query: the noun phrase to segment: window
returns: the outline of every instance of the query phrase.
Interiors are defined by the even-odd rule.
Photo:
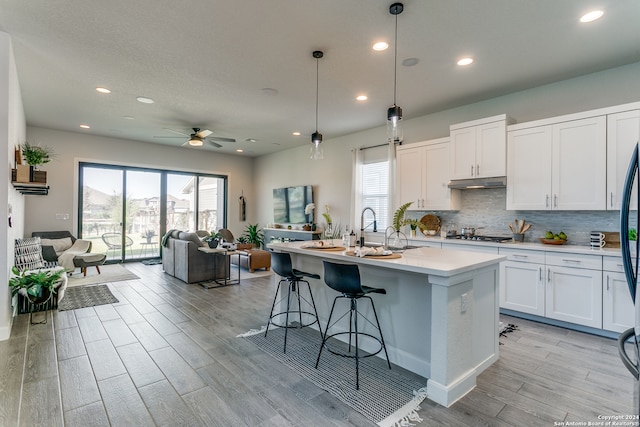
[[[370,149],[364,150],[362,157],[361,172],[360,174],[361,180],[360,186],[361,190],[361,197],[360,204],[361,208],[370,207],[376,212],[377,228],[379,232],[383,232],[391,222],[389,216],[389,164],[386,147],[377,147]],[[365,214],[365,227],[369,222],[371,217]],[[373,230],[371,228],[367,228],[368,232]]]

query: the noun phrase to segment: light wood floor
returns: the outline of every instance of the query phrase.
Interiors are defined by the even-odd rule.
[[[28,314],[15,318],[11,339],[0,343],[0,426],[7,426],[290,426],[368,426],[372,424],[336,399],[269,357],[246,340],[235,338],[237,334],[264,325],[274,289],[269,278],[244,279],[239,286],[206,290],[197,285],[188,285],[164,274],[160,265],[126,264],[143,279],[109,284],[120,303],[71,311],[50,313],[49,325],[29,325]],[[448,409],[425,400],[420,411],[424,426],[552,426],[561,421],[598,421],[598,415],[621,415],[632,413],[633,381],[619,360],[614,340],[503,316],[501,320],[519,325],[519,330],[501,338],[500,359],[479,377],[477,388]]]

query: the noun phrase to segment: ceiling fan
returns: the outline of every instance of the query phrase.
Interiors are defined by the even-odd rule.
[[[196,147],[203,146],[205,141],[209,144],[217,148],[221,148],[223,146],[214,141],[225,142],[236,142],[235,138],[229,138],[210,136],[213,132],[209,130],[200,130],[200,128],[195,128],[194,126],[193,131],[190,135],[182,132],[167,128],[165,130],[179,134],[182,137],[188,137],[187,141],[183,144],[183,146],[187,145]],[[153,136],[156,138],[179,138],[176,136]]]

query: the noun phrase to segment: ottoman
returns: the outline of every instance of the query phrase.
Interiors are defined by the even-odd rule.
[[[81,270],[84,276],[86,276],[86,271],[87,267],[95,266],[99,275],[100,273],[99,265],[103,265],[106,259],[106,255],[101,253],[84,253],[86,254],[76,255],[73,260],[74,266],[79,267]]]
[[[271,265],[271,256],[269,251],[258,249],[249,249],[242,252],[239,257],[239,262],[237,257],[231,257],[231,262],[234,264],[240,263],[240,266],[248,269],[252,274],[257,269],[263,268],[268,271]]]

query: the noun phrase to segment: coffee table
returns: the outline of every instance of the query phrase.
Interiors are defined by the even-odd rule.
[[[240,255],[246,255],[246,252],[237,250],[230,250],[222,248],[199,247],[198,250],[216,256],[224,256],[229,258],[229,262],[224,262],[225,268],[224,279],[214,278],[218,275],[215,271],[213,282],[216,284],[214,286],[209,282],[201,282],[200,285],[207,289],[222,287],[232,285],[236,285],[240,283]],[[230,258],[236,254],[238,257],[238,274],[237,279],[231,280],[231,265]],[[214,268],[217,269],[217,265],[214,260]]]

